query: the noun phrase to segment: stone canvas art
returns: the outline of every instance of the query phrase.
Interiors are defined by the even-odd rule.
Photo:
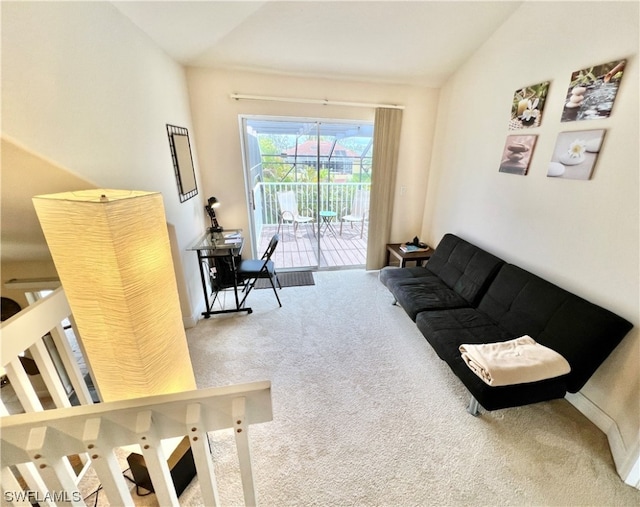
[[[605,133],[604,129],[599,130],[592,130],[565,132],[558,134],[556,145],[548,168],[547,177],[587,180],[591,178],[596,161],[601,148]]]
[[[529,167],[534,147],[537,139],[537,135],[512,135],[507,137],[504,148],[499,169],[500,172],[521,175],[526,175]]]
[[[562,122],[602,119],[610,116],[617,93],[624,71],[626,60],[618,60],[577,71],[571,75],[571,81],[567,93],[561,119]]]

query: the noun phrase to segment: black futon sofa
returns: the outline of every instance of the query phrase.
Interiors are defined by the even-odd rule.
[[[380,280],[391,292],[397,302],[413,320],[440,358],[445,361],[470,392],[472,396],[468,411],[477,416],[478,403],[488,411],[565,397],[566,392],[578,392],[633,326],[630,322],[539,277],[497,257],[453,234],[446,234],[425,266],[402,268],[385,267],[380,272]],[[503,386],[490,386],[477,376],[465,363],[459,350],[459,345],[492,343],[510,340],[527,334],[537,342],[560,353],[572,367],[569,374],[541,381]]]

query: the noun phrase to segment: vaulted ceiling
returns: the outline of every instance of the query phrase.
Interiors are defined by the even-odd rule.
[[[434,86],[438,88],[523,2],[505,1],[298,1],[210,1],[113,1],[113,5],[177,61],[187,66],[252,70],[264,72]]]

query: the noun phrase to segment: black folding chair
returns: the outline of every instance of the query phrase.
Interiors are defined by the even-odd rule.
[[[242,306],[251,291],[254,287],[258,279],[269,279],[275,295],[278,301],[280,307],[282,307],[276,288],[274,281],[277,282],[279,288],[282,288],[278,279],[274,263],[271,259],[271,257],[280,239],[279,235],[275,234],[271,239],[267,248],[261,259],[254,259],[242,260],[238,268],[238,277],[244,284],[244,296],[240,304]]]

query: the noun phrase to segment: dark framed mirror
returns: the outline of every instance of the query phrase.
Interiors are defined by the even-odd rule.
[[[171,152],[180,200],[181,203],[193,197],[198,193],[193,162],[188,133],[186,128],[176,126],[167,124],[167,130]]]

